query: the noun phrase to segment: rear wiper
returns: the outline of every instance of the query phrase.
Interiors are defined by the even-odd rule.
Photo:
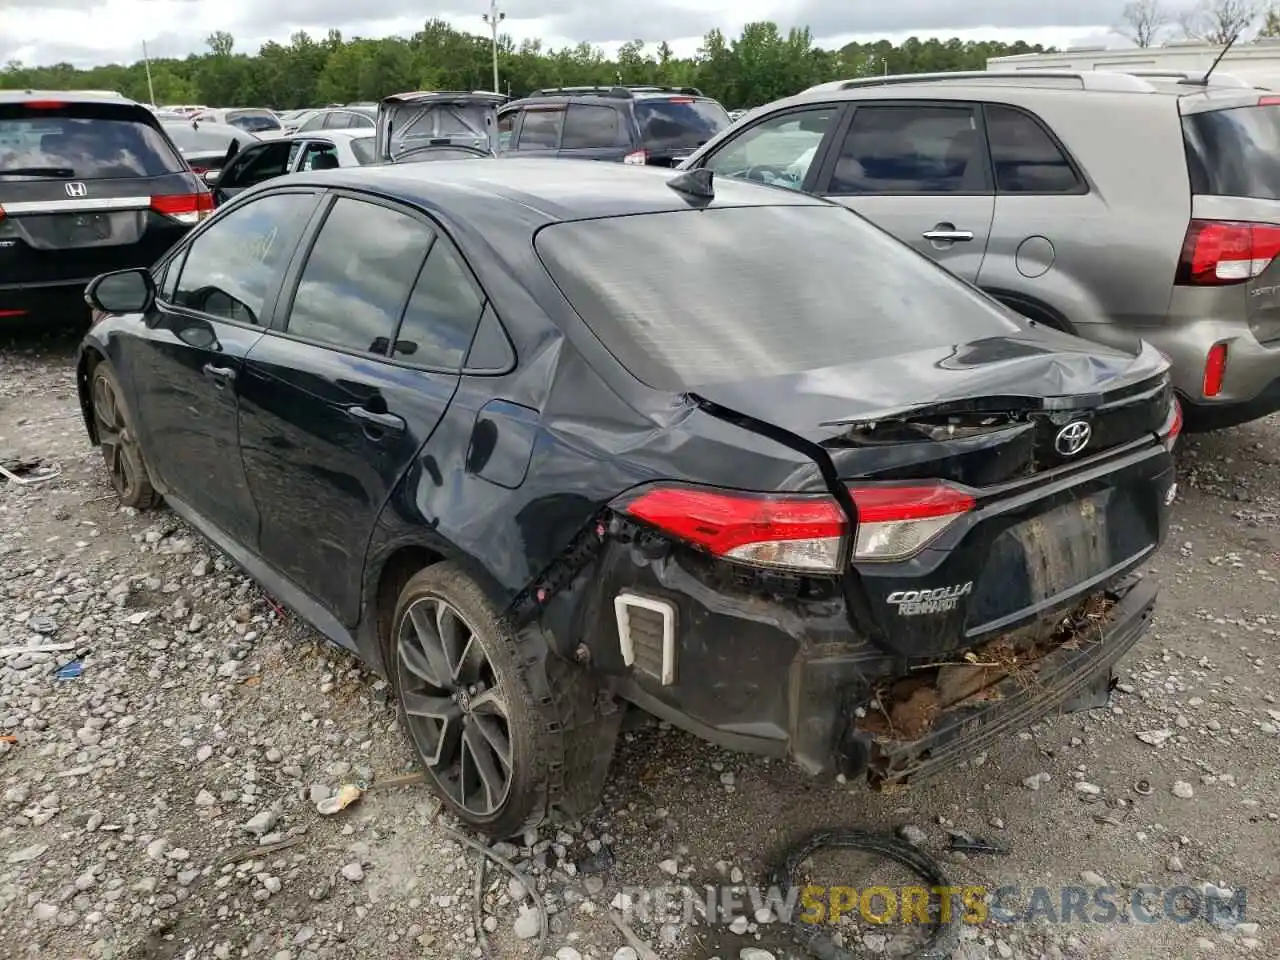
[[[74,169],[65,167],[20,167],[0,170],[0,176],[36,176],[69,177],[76,175]]]

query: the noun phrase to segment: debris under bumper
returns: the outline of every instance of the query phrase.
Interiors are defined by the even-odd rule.
[[[1152,617],[1158,589],[1151,581],[1132,576],[1076,608],[1051,636],[1020,642],[1017,635],[1000,636],[952,663],[935,664],[912,672],[910,676],[880,685],[871,706],[857,711],[840,747],[844,770],[865,770],[873,786],[887,786],[943,771],[977,755],[1014,733],[1047,716],[1104,706],[1113,683],[1113,667],[1145,633]]]

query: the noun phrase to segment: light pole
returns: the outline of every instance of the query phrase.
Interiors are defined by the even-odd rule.
[[[498,9],[496,0],[490,0],[490,11],[482,16],[484,20],[489,24],[491,29],[492,43],[493,91],[499,94],[498,48],[497,44],[499,23],[505,19],[506,14]]]

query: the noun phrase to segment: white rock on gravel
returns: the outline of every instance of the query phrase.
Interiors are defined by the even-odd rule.
[[[361,882],[364,877],[364,870],[360,863],[356,862],[352,862],[345,865],[341,868],[341,873],[344,878],[353,883]]]
[[[1176,797],[1180,799],[1190,799],[1194,797],[1194,789],[1191,784],[1185,781],[1175,781],[1172,786],[1171,793]]]

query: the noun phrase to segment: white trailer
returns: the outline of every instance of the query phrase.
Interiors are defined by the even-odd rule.
[[[988,58],[987,70],[993,72],[1013,72],[1035,70],[1104,71],[1150,73],[1163,72],[1202,75],[1222,51],[1222,46],[1198,41],[1175,41],[1147,48],[1078,47],[1055,53],[1028,54]],[[1253,42],[1236,44],[1226,54],[1214,74],[1227,74],[1253,86],[1269,89],[1280,89],[1280,39],[1261,39]]]

